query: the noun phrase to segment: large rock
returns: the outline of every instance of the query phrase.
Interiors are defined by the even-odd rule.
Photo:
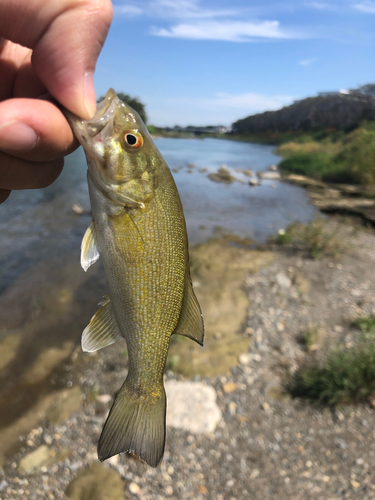
[[[216,173],[212,173],[208,175],[209,179],[215,182],[228,183],[232,183],[236,180],[234,176],[232,175],[225,165],[223,165]]]
[[[78,387],[74,387],[71,389],[65,389],[57,393],[53,402],[51,406],[47,411],[46,418],[52,423],[57,424],[62,423],[66,420],[76,411],[80,408],[82,401],[82,397],[80,389]]]
[[[19,465],[19,470],[23,473],[30,474],[39,470],[43,468],[48,468],[55,464],[64,460],[71,454],[71,450],[68,448],[64,448],[57,451],[50,448],[45,445],[41,445],[35,450],[31,452],[24,456]]]
[[[182,429],[194,433],[212,433],[216,427],[221,418],[221,412],[216,403],[216,392],[213,387],[207,385],[199,382],[184,382],[171,380],[166,382],[165,387],[167,395],[168,404],[167,411],[167,426]]]
[[[123,483],[119,474],[114,470],[95,462],[81,471],[69,485],[66,491],[66,496],[72,500],[123,500],[124,498]]]
[[[266,180],[278,180],[282,177],[281,176],[279,172],[271,171],[268,171],[264,172],[258,172],[257,174],[259,178]]]

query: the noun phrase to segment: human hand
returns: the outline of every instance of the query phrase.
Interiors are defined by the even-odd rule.
[[[13,189],[28,189],[46,187],[60,175],[64,162],[63,157],[73,151],[77,144],[68,123],[60,110],[51,102],[39,97],[49,94],[70,111],[85,119],[92,117],[96,108],[93,78],[96,62],[106,37],[112,18],[112,5],[110,0],[0,0],[0,203],[4,202]]]

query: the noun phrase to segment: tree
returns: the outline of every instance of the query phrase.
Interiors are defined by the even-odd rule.
[[[117,93],[118,98],[133,108],[138,113],[145,124],[147,123],[147,115],[145,110],[145,106],[138,98],[129,96],[128,94],[125,94],[121,92]],[[98,102],[102,101],[104,98],[104,96],[102,96],[96,101]]]

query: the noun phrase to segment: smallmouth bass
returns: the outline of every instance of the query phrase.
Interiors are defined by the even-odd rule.
[[[86,155],[88,167],[88,183],[93,219],[83,238],[81,249],[81,265],[85,271],[101,257],[103,262],[110,293],[102,299],[101,306],[82,334],[82,346],[84,351],[92,352],[115,342],[122,337],[126,339],[129,359],[128,374],[113,404],[99,440],[97,457],[102,461],[121,452],[132,452],[154,468],[158,465],[164,454],[166,402],[163,377],[171,334],[185,335],[203,346],[204,327],[200,307],[194,293],[190,277],[187,234],[181,201],[170,170],[151,138],[139,115],[128,105],[119,100],[114,90],[110,89],[91,120],[84,121],[65,110],[68,120]]]

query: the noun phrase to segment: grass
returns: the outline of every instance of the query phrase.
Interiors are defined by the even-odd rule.
[[[319,328],[315,326],[311,325],[306,329],[306,331],[300,336],[299,340],[302,345],[307,353],[311,353],[317,349],[317,344],[319,340]]]
[[[285,158],[279,165],[280,171],[302,175],[326,182],[358,184],[375,185],[375,124],[371,122],[363,122],[360,127],[349,132],[339,131],[323,131],[295,136],[293,140],[282,144],[278,148],[276,152]]]
[[[302,398],[324,406],[334,406],[340,404],[350,404],[368,401],[371,396],[375,395],[375,346],[373,341],[364,340],[361,344],[351,349],[338,349],[330,353],[325,364],[321,367],[316,360],[311,361],[296,372],[286,389],[294,397]]]
[[[321,219],[316,219],[308,224],[298,223],[291,224],[279,232],[276,238],[276,243],[283,245],[287,244],[291,244],[307,252],[310,257],[314,259],[318,259],[324,257],[337,257],[345,251],[345,246],[343,242],[335,232],[326,228],[325,222]]]
[[[365,338],[370,341],[370,340],[374,341],[375,339],[375,316],[371,315],[372,316],[358,318],[356,319],[352,322],[352,326],[359,328],[362,332]]]

